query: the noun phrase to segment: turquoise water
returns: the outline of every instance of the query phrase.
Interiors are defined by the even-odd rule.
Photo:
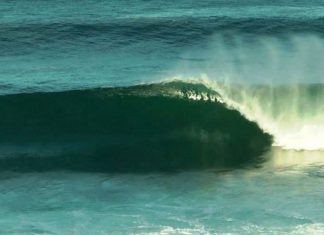
[[[324,3],[320,1],[220,1],[167,1],[155,0],[113,1],[100,0],[62,1],[61,0],[0,1],[0,234],[324,234],[324,81],[323,77],[324,45]]]
[[[1,174],[1,233],[6,234],[322,234],[324,229],[323,200],[323,172],[322,154],[308,156],[302,153],[281,153],[279,160],[258,169],[245,169],[229,171],[193,171],[174,174],[97,174],[89,173],[85,174],[61,172],[18,174],[10,173]]]
[[[24,1],[1,1],[0,6],[0,60],[1,66],[0,81],[2,94],[12,93],[76,89],[103,86],[129,85],[167,79],[175,76],[194,77],[205,73],[213,80],[223,79],[228,76],[246,81],[282,81],[291,80],[289,73],[294,75],[293,81],[303,81],[322,82],[321,69],[319,61],[323,59],[323,3],[319,1],[285,1],[278,3],[274,1],[248,1],[241,3],[234,1],[202,1],[198,3],[194,1],[99,1],[94,0],[76,1]],[[281,71],[275,76],[268,76],[276,71]]]

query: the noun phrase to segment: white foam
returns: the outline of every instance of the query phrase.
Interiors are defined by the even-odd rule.
[[[265,85],[261,86],[253,85],[241,85],[230,83],[212,81],[207,75],[201,75],[199,78],[177,77],[166,81],[179,80],[195,84],[201,83],[218,93],[220,97],[215,97],[210,100],[224,103],[228,108],[238,110],[243,116],[249,120],[257,123],[262,130],[270,134],[274,137],[274,146],[278,146],[284,149],[299,150],[324,150],[324,106],[322,102],[324,101],[324,85],[316,94],[309,91],[309,85],[296,85],[296,84],[281,86],[275,86]],[[193,93],[186,98],[197,100],[205,99],[206,95]]]
[[[280,87],[264,87],[260,88],[251,86],[242,86],[213,82],[204,76],[202,81],[210,87],[218,92],[228,107],[238,110],[243,115],[248,119],[255,122],[266,132],[274,136],[274,145],[279,146],[285,149],[306,150],[324,150],[324,112],[323,107],[324,93],[312,94],[317,97],[312,97],[308,95],[307,85],[299,87],[295,87],[287,88],[280,92],[275,91]]]
[[[205,58],[205,63],[194,66],[185,62],[174,69],[175,74],[183,74],[183,77],[176,77],[186,82],[196,83],[200,82],[219,93],[221,98],[216,99],[225,103],[230,108],[237,110],[248,119],[257,123],[264,131],[274,135],[274,145],[287,149],[304,150],[324,150],[324,68],[323,64],[324,58],[324,39],[316,34],[297,34],[289,33],[279,36],[264,36],[252,37],[248,35],[226,33],[228,34],[218,34],[211,37],[207,49],[197,52],[188,52],[187,56]],[[201,99],[195,96],[191,99]],[[322,84],[317,86],[314,84]]]

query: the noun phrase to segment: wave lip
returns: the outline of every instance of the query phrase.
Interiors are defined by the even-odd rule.
[[[0,147],[1,159],[0,170],[31,171],[64,170],[117,172],[140,171],[160,171],[207,168],[216,167],[237,167],[262,161],[261,155],[270,147],[272,140],[271,136],[263,132],[256,123],[247,120],[238,111],[229,109],[221,102],[221,98],[218,93],[202,84],[177,81],[120,88],[106,88],[61,92],[22,94],[0,96],[0,106],[3,113],[0,123]]]
[[[305,150],[314,151],[319,150],[324,151],[324,109],[322,103],[324,99],[324,84],[296,84],[274,85],[242,85],[224,82],[222,83],[212,82],[205,78],[207,84],[220,94],[227,107],[237,110],[249,120],[255,122],[267,133],[271,134],[274,138],[273,146],[278,146],[284,149]]]

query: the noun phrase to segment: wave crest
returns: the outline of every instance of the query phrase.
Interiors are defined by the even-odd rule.
[[[296,84],[274,85],[248,85],[236,84],[228,82],[212,82],[207,76],[203,76],[200,80],[209,87],[217,92],[221,97],[228,107],[238,110],[242,114],[249,120],[256,122],[264,131],[274,136],[274,145],[279,146],[285,149],[306,150],[324,150],[324,108],[323,104],[324,96],[324,84]]]

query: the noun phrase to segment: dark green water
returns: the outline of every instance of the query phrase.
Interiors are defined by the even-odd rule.
[[[2,154],[7,156],[0,158],[2,171],[10,170],[21,171],[74,170],[80,171],[121,172],[195,169],[219,167],[237,167],[246,164],[257,164],[263,161],[261,155],[271,146],[272,137],[264,133],[256,124],[249,121],[237,111],[229,109],[215,99],[220,95],[201,84],[196,85],[182,82],[169,83],[122,88],[111,88],[62,92],[9,95],[0,97],[0,105],[4,113],[0,121]],[[194,94],[202,94],[209,100],[193,100],[188,97]]]

